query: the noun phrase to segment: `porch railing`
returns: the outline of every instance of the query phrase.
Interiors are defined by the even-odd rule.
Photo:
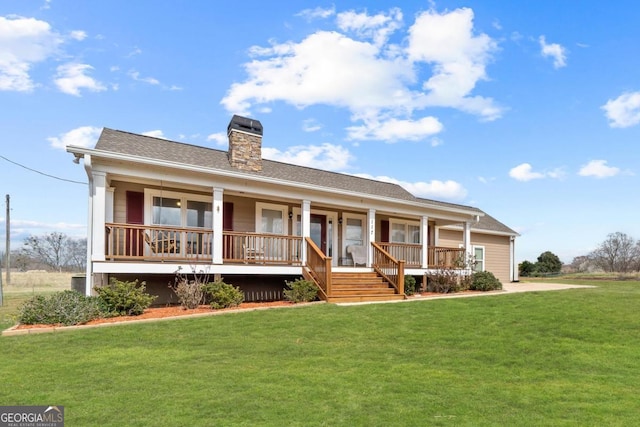
[[[377,243],[372,242],[373,250],[373,267],[375,271],[386,279],[396,290],[397,294],[404,295],[404,266],[405,262],[402,260],[397,260],[393,257]]]
[[[253,264],[286,265],[302,265],[302,237],[298,236],[265,234],[243,232],[223,231],[223,262]]]
[[[105,256],[107,260],[130,261],[156,261],[165,262],[176,261],[202,263],[213,262],[213,231],[200,228],[170,227],[165,226],[106,223]],[[232,263],[282,265],[302,265],[302,238],[298,236],[290,236],[224,231],[222,235],[223,239],[223,262]]]
[[[428,248],[429,254],[429,268],[464,268],[465,248],[430,247]]]
[[[303,274],[307,280],[311,280],[317,284],[319,288],[321,298],[327,300],[332,294],[331,277],[332,279],[331,266],[332,258],[325,255],[310,238],[305,238],[307,259],[306,266],[303,270]]]
[[[427,250],[428,252],[428,268],[454,268],[463,266],[465,248],[454,248],[433,246],[429,246]],[[422,245],[418,244],[413,244],[386,242],[376,243],[394,258],[400,260],[404,260],[406,267],[418,268],[422,266]]]
[[[106,227],[105,253],[106,259],[115,260],[140,260],[149,259],[163,261],[195,260],[212,261],[212,249],[213,231],[197,228],[176,227],[170,228],[161,226],[107,223]]]

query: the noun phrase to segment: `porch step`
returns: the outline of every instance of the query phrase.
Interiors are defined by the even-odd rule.
[[[374,272],[337,272],[332,274],[332,295],[327,302],[337,303],[379,301],[401,300],[406,297],[403,295],[397,295],[394,287],[389,284],[386,280]]]

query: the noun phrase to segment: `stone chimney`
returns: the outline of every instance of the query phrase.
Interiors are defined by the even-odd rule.
[[[227,128],[229,142],[228,155],[231,166],[241,170],[248,171],[258,172],[262,171],[261,143],[262,141],[263,129],[260,122],[252,119],[234,115],[231,120]]]

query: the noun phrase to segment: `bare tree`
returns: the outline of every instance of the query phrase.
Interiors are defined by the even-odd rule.
[[[608,235],[606,240],[600,244],[598,248],[590,254],[590,258],[602,269],[607,272],[629,272],[636,268],[640,257],[640,246],[633,238],[622,232],[616,232]]]
[[[24,257],[45,265],[49,268],[59,271],[66,270],[73,270],[82,271],[86,264],[86,239],[75,240],[62,233],[57,232],[53,232],[43,236],[30,236],[25,240],[21,253]]]

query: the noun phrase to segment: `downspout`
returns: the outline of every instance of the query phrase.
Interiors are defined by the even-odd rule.
[[[84,157],[84,167],[88,177],[88,204],[87,241],[87,259],[85,285],[85,295],[90,296],[93,285],[93,267],[92,263],[93,245],[93,201],[94,183],[92,171],[91,156],[86,154]]]
[[[511,273],[511,281],[514,282],[519,282],[519,278],[518,273],[519,273],[517,264],[515,258],[515,236],[510,236],[510,249],[511,267],[510,265]]]

